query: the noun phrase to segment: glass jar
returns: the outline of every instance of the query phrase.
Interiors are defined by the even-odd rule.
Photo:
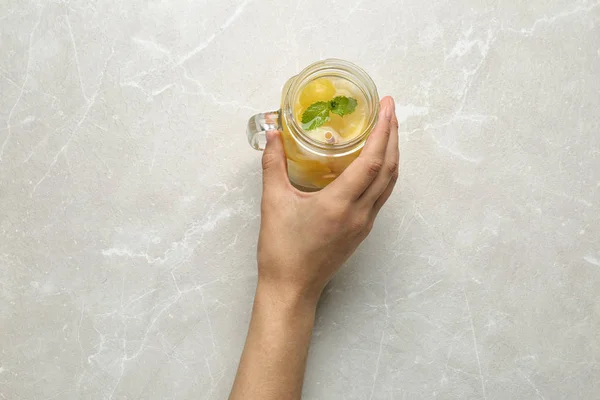
[[[359,67],[347,61],[336,59],[328,59],[310,65],[297,75],[289,79],[284,86],[280,110],[255,115],[249,120],[247,132],[250,145],[257,150],[265,149],[265,131],[276,129],[282,132],[288,167],[288,173],[291,183],[299,189],[306,191],[314,191],[324,188],[343,172],[346,168],[359,154],[376,123],[379,109],[379,98],[375,84],[366,72]],[[331,114],[332,125],[336,122],[353,119],[352,126],[354,130],[350,135],[343,137],[333,128],[322,128],[309,130],[302,122],[302,110],[301,97],[311,82],[326,82],[328,86],[331,81],[338,83],[336,89],[344,95],[348,94],[356,98],[358,105],[354,116],[342,116]]]

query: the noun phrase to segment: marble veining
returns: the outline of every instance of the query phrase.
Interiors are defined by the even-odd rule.
[[[260,156],[245,141],[245,124],[252,114],[277,108],[283,83],[309,63],[332,56],[353,61],[369,71],[381,93],[395,96],[401,131],[401,176],[396,192],[382,212],[372,234],[326,290],[318,312],[304,390],[305,399],[590,399],[600,393],[600,50],[600,2],[584,0],[526,1],[306,1],[225,0],[221,1],[7,0],[0,4],[0,384],[1,399],[223,399],[229,392],[246,331],[256,277],[255,258],[261,183]]]

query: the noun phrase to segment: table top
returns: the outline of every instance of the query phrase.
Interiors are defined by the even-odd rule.
[[[253,114],[278,108],[283,82],[316,60],[332,57],[354,61],[371,75],[381,95],[395,96],[400,125],[401,173],[396,191],[380,215],[372,233],[326,289],[318,311],[304,388],[305,399],[527,399],[592,398],[600,392],[600,37],[600,3],[588,1],[525,2],[321,1],[110,1],[39,2],[24,0],[0,4],[0,397],[12,399],[226,399],[245,337],[256,280],[255,260],[261,184],[260,153],[250,148],[245,137],[246,122]]]

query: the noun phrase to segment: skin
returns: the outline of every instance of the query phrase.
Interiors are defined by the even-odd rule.
[[[379,211],[391,195],[398,177],[399,154],[398,141],[398,126],[393,99],[385,96],[381,101],[379,120],[358,158],[333,182],[324,189],[315,193],[300,192],[289,183],[285,157],[280,131],[267,132],[267,145],[263,155],[263,189],[261,211],[261,224],[258,247],[258,282],[249,330],[229,400],[242,400],[300,399],[307,358],[318,300],[325,286],[370,232]]]

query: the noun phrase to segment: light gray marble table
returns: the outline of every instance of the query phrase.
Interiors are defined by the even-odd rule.
[[[181,1],[4,0],[0,6],[0,393],[1,399],[224,399],[228,394],[245,336],[256,278],[255,257],[260,195],[260,153],[251,150],[245,139],[245,123],[253,113],[277,108],[284,81],[310,63],[326,57],[344,58],[365,67],[381,92],[396,97],[401,131],[401,177],[397,190],[381,214],[372,234],[327,289],[319,310],[304,388],[305,399],[592,399],[600,394],[600,2],[586,1],[316,1]]]

